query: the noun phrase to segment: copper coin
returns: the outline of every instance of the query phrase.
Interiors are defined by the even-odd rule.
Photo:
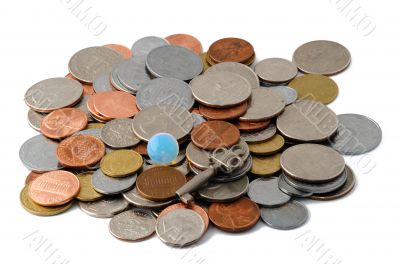
[[[73,173],[66,171],[61,170],[58,170],[45,173],[33,181],[29,186],[28,194],[31,199],[36,203],[43,206],[57,206],[65,204],[72,200],[78,193],[80,189],[80,184],[78,179]]]
[[[144,198],[154,201],[164,201],[169,200],[175,197],[175,192],[182,186],[186,183],[186,177],[178,170],[174,168],[166,166],[156,166],[148,169],[142,172],[137,178],[136,183],[136,187],[139,194]]]
[[[202,123],[194,128],[191,133],[191,137],[193,144],[202,149],[209,150],[213,150],[222,147],[229,147],[234,145],[239,142],[240,138],[240,134],[239,129],[230,123],[223,121],[209,121]]]
[[[243,197],[231,203],[212,203],[209,208],[209,217],[212,223],[218,228],[225,231],[232,232],[239,232],[247,230],[251,228],[256,225],[260,217],[260,211],[258,205],[249,199],[249,198]]]
[[[268,121],[251,122],[239,121],[235,122],[235,126],[241,131],[246,132],[254,132],[259,131],[265,128],[270,124],[270,120],[266,120]]]
[[[83,95],[93,95],[95,92],[93,86],[90,84],[81,83],[83,88]],[[79,80],[73,77],[71,73],[69,73],[64,77],[71,79],[79,81]]]
[[[173,204],[167,207],[159,213],[157,218],[160,218],[166,214],[174,210],[182,208],[185,208],[193,210],[199,214],[202,218],[204,222],[205,226],[205,229],[207,229],[209,224],[209,217],[206,211],[200,206],[193,204],[188,205],[181,203],[175,203],[177,204]]]
[[[229,120],[237,118],[241,116],[246,112],[247,108],[248,105],[246,101],[245,102],[230,108],[216,108],[210,107],[200,104],[199,107],[199,111],[201,115],[210,120]]]
[[[165,38],[171,45],[174,45],[184,47],[191,50],[200,55],[202,52],[202,46],[199,40],[196,38],[190,35],[186,34],[175,34],[169,36]]]
[[[31,171],[27,176],[25,182],[26,185],[30,184],[32,182],[37,178],[43,174],[41,173],[39,173]]]
[[[136,98],[131,94],[125,92],[117,91],[109,91],[111,92],[106,92],[95,94],[93,97],[93,102],[94,108],[98,113],[106,118],[128,118],[132,117],[139,111],[136,105]]]
[[[98,121],[104,122],[112,120],[109,118],[107,118],[100,114],[94,107],[94,97],[95,95],[91,96],[90,96],[87,102],[87,107],[92,117]]]
[[[137,152],[142,155],[147,156],[148,156],[147,149],[147,143],[143,141],[142,141],[138,144],[136,145],[131,149]]]
[[[42,134],[49,138],[55,139],[59,139],[64,138],[70,136],[86,127],[88,123],[88,118],[86,113],[79,109],[73,108],[64,108],[53,111],[49,114],[43,118],[40,128]]]
[[[62,164],[67,167],[74,168],[80,168],[89,166],[95,164],[101,160],[105,153],[105,145],[101,140],[96,137],[88,135],[74,135],[60,142],[60,144],[58,145],[56,153],[58,161]]]
[[[230,61],[235,62],[239,62],[241,63],[249,61],[254,55],[254,50],[252,45],[248,42],[242,39],[236,38],[225,38],[217,41],[212,44],[209,49],[208,54],[211,59],[217,63]]]
[[[124,59],[128,59],[132,57],[132,51],[128,48],[122,45],[118,44],[108,44],[103,46],[106,47],[118,52],[119,53],[121,54]]]

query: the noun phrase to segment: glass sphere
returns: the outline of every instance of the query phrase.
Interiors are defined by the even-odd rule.
[[[176,159],[179,152],[179,146],[177,141],[173,135],[166,133],[159,133],[151,137],[147,145],[147,150],[148,154],[152,161],[158,164],[170,164]]]

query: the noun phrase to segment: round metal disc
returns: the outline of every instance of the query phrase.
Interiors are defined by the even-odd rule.
[[[146,57],[142,56],[135,56],[127,60],[123,61],[116,66],[113,71],[114,77],[113,75],[114,82],[117,77],[117,84],[119,81],[119,86],[122,86],[132,92],[135,93],[148,83],[151,79],[151,78],[146,69],[145,62],[146,64]]]
[[[112,91],[113,90],[112,86],[110,82],[110,78],[109,74],[101,74],[96,77],[93,82],[93,88],[96,93]]]
[[[265,141],[273,137],[276,133],[276,125],[271,123],[268,127],[260,131],[254,132],[241,132],[241,138],[248,143],[252,143]]]
[[[233,181],[226,183],[216,183],[210,182],[204,187],[199,190],[198,191],[199,196],[203,199],[210,202],[228,202],[233,201],[243,196],[246,192],[249,184],[249,180],[247,176],[245,176],[238,180]]]
[[[79,206],[82,211],[91,216],[101,218],[110,218],[119,213],[127,209],[129,204],[126,200],[119,196],[114,196],[112,197],[107,197],[97,201],[89,202],[79,202]]]
[[[253,181],[250,184],[247,192],[250,199],[258,204],[268,207],[273,207],[280,206],[290,201],[291,197],[280,190],[278,186],[278,177],[270,177],[268,178],[260,178]]]
[[[110,177],[105,175],[101,170],[102,169],[97,169],[94,173],[92,177],[92,185],[95,190],[100,193],[107,195],[112,195],[121,193],[126,191],[132,188],[136,181],[137,176],[136,174],[131,176],[116,178],[118,177]]]
[[[273,228],[278,229],[286,230],[293,229],[299,227],[304,224],[307,220],[309,216],[308,210],[304,205],[297,201],[291,201],[286,204],[276,208],[261,208],[261,217],[264,222],[269,226]]]
[[[286,181],[283,175],[281,173],[281,175],[279,178],[278,185],[280,190],[285,193],[293,197],[299,197],[303,198],[312,196],[314,194],[309,192],[304,192],[297,189],[293,187],[289,184]]]
[[[41,123],[43,119],[46,115],[46,114],[41,113],[34,111],[31,108],[28,112],[28,122],[31,127],[35,130],[39,132],[40,132],[40,129]]]
[[[158,47],[169,45],[168,41],[162,38],[154,36],[150,36],[139,39],[133,45],[131,49],[133,56],[147,56],[149,52]]]
[[[140,139],[136,137],[132,129],[133,119],[115,119],[108,122],[105,125],[101,130],[101,138],[104,143],[113,148],[126,148],[131,147],[139,143]]]
[[[293,103],[297,100],[298,96],[298,94],[296,90],[290,87],[281,85],[279,86],[272,86],[266,89],[277,90],[283,97],[286,105],[289,105]]]
[[[297,74],[298,70],[296,65],[292,62],[285,59],[279,58],[269,58],[261,61],[256,64],[254,68],[256,73],[261,80],[272,83],[285,83],[289,81],[294,78]]]

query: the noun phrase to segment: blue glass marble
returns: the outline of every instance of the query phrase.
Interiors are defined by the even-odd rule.
[[[147,145],[147,150],[148,154],[152,161],[158,164],[170,164],[176,159],[179,152],[179,146],[177,140],[171,134],[165,133],[159,133],[151,137]]]

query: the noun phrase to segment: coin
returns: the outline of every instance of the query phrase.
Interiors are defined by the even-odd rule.
[[[117,196],[113,196],[111,197],[106,197],[100,200],[91,202],[79,202],[79,206],[82,211],[89,215],[93,217],[104,218],[110,218],[119,213],[127,209],[129,204],[126,200],[121,197]]]
[[[113,177],[125,177],[133,174],[137,172],[141,168],[143,164],[143,160],[142,156],[138,153],[132,150],[120,149],[121,150],[116,150],[109,153],[104,156],[100,163],[101,171],[108,176]]]
[[[311,100],[300,100],[286,107],[284,112],[277,118],[277,127],[280,133],[284,136],[295,141],[308,142],[319,142],[327,139],[335,133],[338,127],[338,119],[335,113],[329,108],[319,102]]]
[[[286,86],[278,85],[280,86],[274,86],[267,88],[269,89],[278,91],[283,97],[286,105],[289,105],[293,103],[297,100],[298,96],[298,94],[296,90],[290,87]]]
[[[199,110],[202,116],[203,116],[210,120],[231,120],[243,115],[246,111],[248,105],[246,101],[245,102],[229,108],[214,108],[210,107],[200,104],[199,106]]]
[[[296,65],[292,62],[288,60],[280,58],[269,58],[263,60],[259,62],[255,65],[254,70],[260,79],[266,82],[275,83],[285,83],[291,80],[296,76],[298,71]]]
[[[109,223],[109,227],[110,233],[114,236],[119,239],[131,241],[135,241],[144,239],[152,235],[155,230],[156,220],[150,211],[145,210],[141,209],[130,209],[132,210],[125,211],[114,216]]]
[[[31,171],[27,176],[25,180],[25,185],[28,185],[29,184],[38,177],[42,175],[42,173],[39,173]]]
[[[208,228],[209,222],[209,218],[207,213],[201,206],[194,204],[188,204],[188,205],[181,203],[177,203],[169,206],[164,209],[159,213],[157,218],[160,218],[164,216],[170,212],[174,210],[184,208],[192,210],[198,213],[202,218],[205,226],[205,230],[209,229]]]
[[[83,83],[81,82],[77,79],[74,77],[73,77],[71,73],[67,73],[69,74],[65,75],[66,78],[79,81],[80,82],[83,88],[83,95],[89,96],[87,95],[93,95],[95,92],[93,86],[90,84]]]
[[[77,177],[79,181],[80,185],[80,190],[76,198],[81,201],[94,201],[102,198],[103,196],[102,194],[97,192],[93,187],[91,181],[92,183],[92,180],[93,172],[90,171],[77,174]]]
[[[118,177],[120,178],[106,176],[101,170],[102,169],[99,169],[94,172],[92,179],[91,177],[91,184],[96,191],[102,194],[108,195],[112,195],[121,193],[126,191],[132,188],[136,181],[136,174],[130,176],[124,177]]]
[[[154,36],[150,36],[139,39],[135,42],[132,47],[131,50],[135,57],[140,56],[147,56],[149,52],[158,47],[162,46],[169,45],[168,41],[162,38]]]
[[[243,121],[240,120],[234,123],[237,128],[242,132],[246,132],[250,133],[257,132],[263,130],[268,127],[269,123],[270,125],[270,120],[260,121],[255,122],[251,122]]]
[[[269,156],[252,156],[253,162],[251,170],[251,173],[256,175],[260,177],[270,176],[280,171],[281,167],[280,163],[281,153],[277,153]]]
[[[46,115],[45,114],[34,111],[31,109],[29,109],[28,114],[28,122],[31,127],[35,130],[39,132],[40,132],[40,126],[43,119]]]
[[[203,187],[198,191],[199,196],[203,199],[210,202],[230,202],[238,199],[246,194],[249,183],[249,178],[246,176],[237,180],[226,183],[217,183],[209,182]]]
[[[110,92],[105,92],[97,94],[93,96],[93,102],[95,110],[107,118],[128,118],[134,116],[138,111],[136,104],[136,99],[133,95],[118,91],[114,91]]]
[[[258,204],[262,205],[266,207],[275,207],[280,206],[290,201],[291,196],[281,191],[278,186],[278,182],[279,178],[275,177],[271,177],[267,178],[260,178],[255,180],[250,183],[247,193],[250,199]]]
[[[288,85],[290,87],[296,90],[299,98],[304,99],[315,100],[320,102],[324,104],[328,104],[335,100],[338,94],[338,87],[336,83],[330,78],[326,76],[319,74],[304,74],[293,79]]]
[[[240,138],[240,133],[238,129],[233,125],[227,122],[223,121],[207,121],[195,127],[191,133],[191,139],[194,144],[201,149],[212,150],[223,147],[230,147],[234,145],[239,142]]]
[[[135,93],[139,90],[151,80],[150,76],[146,69],[146,56],[135,56],[127,60],[121,62],[115,66],[112,72],[111,81],[116,87],[118,89],[128,92]]]
[[[215,41],[209,48],[208,54],[211,59],[217,63],[226,62],[230,61],[235,62],[243,63],[251,59],[254,55],[254,50],[252,45],[248,42],[242,39],[236,38],[226,38]]]
[[[104,143],[113,148],[126,148],[131,147],[139,143],[140,139],[136,137],[132,129],[133,119],[115,119],[106,123],[106,124],[101,130],[101,138]]]
[[[274,208],[269,208],[265,207],[261,209],[261,219],[269,226],[276,229],[280,229],[285,230],[294,229],[304,224],[307,220],[309,216],[308,210],[304,205],[297,201],[291,201],[281,206]]]
[[[176,34],[168,36],[165,39],[172,45],[180,46],[191,50],[196,53],[200,55],[202,52],[202,46],[200,41],[196,38],[190,35],[186,34]]]
[[[345,162],[343,157],[338,152],[331,148],[323,145],[306,143],[308,144],[301,144],[293,146],[285,150],[282,155],[280,161],[282,168],[287,175],[296,180],[305,182],[318,183],[330,181],[340,176],[345,168]]]
[[[252,89],[256,89],[260,87],[259,79],[255,72],[249,67],[241,63],[233,62],[221,62],[223,63],[216,64],[209,68],[205,73],[205,74],[216,71],[222,71],[231,72],[240,75],[247,80],[250,84]]]
[[[28,193],[29,197],[36,203],[43,206],[57,206],[65,204],[71,201],[78,193],[80,188],[80,184],[78,179],[73,173],[65,171],[59,170],[48,172],[43,174],[32,182],[29,186]]]
[[[286,194],[291,196],[294,197],[299,197],[303,198],[305,197],[309,197],[313,195],[313,194],[314,193],[301,191],[295,188],[289,184],[287,182],[285,179],[286,178],[282,173],[279,177],[278,186],[280,190]]]
[[[351,56],[348,50],[342,45],[338,43],[332,41],[324,40],[316,40],[304,44],[297,48],[293,55],[293,60],[297,65],[300,70],[306,73],[313,73],[327,75],[333,75],[338,73],[346,69],[350,64]]]
[[[207,53],[205,52],[201,54],[201,58],[203,65],[203,71],[206,71],[209,67],[210,69],[210,65],[207,61]]]
[[[354,114],[343,114],[338,116],[339,123],[338,127],[338,131],[329,139],[329,145],[336,150],[341,153],[345,155],[358,155],[366,153],[376,148],[380,143],[382,139],[382,132],[380,127],[375,121],[368,117],[362,115]]]
[[[130,59],[128,58],[132,57],[132,53],[130,49],[125,46],[118,44],[107,44],[103,46],[111,49],[121,54],[124,60],[125,59]]]
[[[276,133],[276,125],[271,123],[265,129],[255,132],[245,132],[241,131],[241,139],[247,142],[247,143],[262,142],[267,140],[273,137]]]
[[[71,106],[75,104],[79,101],[83,94],[83,88],[81,84],[77,81],[66,78],[51,78],[39,82],[30,87],[25,94],[24,99],[26,104],[33,110],[39,112],[47,113],[58,109]]]
[[[160,209],[165,207],[169,205],[173,202],[174,202],[174,198],[166,201],[159,202],[161,201],[152,201],[142,197],[137,191],[137,187],[134,187],[134,188],[127,192],[123,193],[123,197],[130,203],[134,205],[135,207],[153,209]]]
[[[107,121],[111,120],[111,118],[108,118],[102,115],[96,110],[94,106],[94,102],[95,96],[98,95],[98,94],[91,96],[88,99],[87,103],[87,107],[89,111],[92,118],[99,122],[103,122],[103,123]]]
[[[94,120],[87,107],[87,102],[89,99],[90,95],[84,95],[80,101],[75,105],[74,104],[74,108],[78,109],[84,112],[87,116],[88,122],[93,122]]]
[[[147,149],[147,143],[142,141],[139,142],[141,143],[139,143],[132,148],[132,150],[133,150],[144,156],[148,156]]]
[[[110,76],[106,74],[101,74],[96,77],[93,82],[93,87],[96,93],[112,91],[113,90],[112,86],[110,82]]]
[[[230,203],[212,203],[209,208],[209,216],[212,223],[219,229],[229,232],[241,232],[249,229],[256,225],[260,216],[260,212],[259,208],[256,203],[245,197],[240,198],[240,199]]]
[[[254,154],[261,155],[270,155],[275,153],[282,149],[285,143],[285,142],[284,138],[280,135],[279,134],[275,134],[274,136],[266,141],[253,143],[248,143],[250,152]]]

